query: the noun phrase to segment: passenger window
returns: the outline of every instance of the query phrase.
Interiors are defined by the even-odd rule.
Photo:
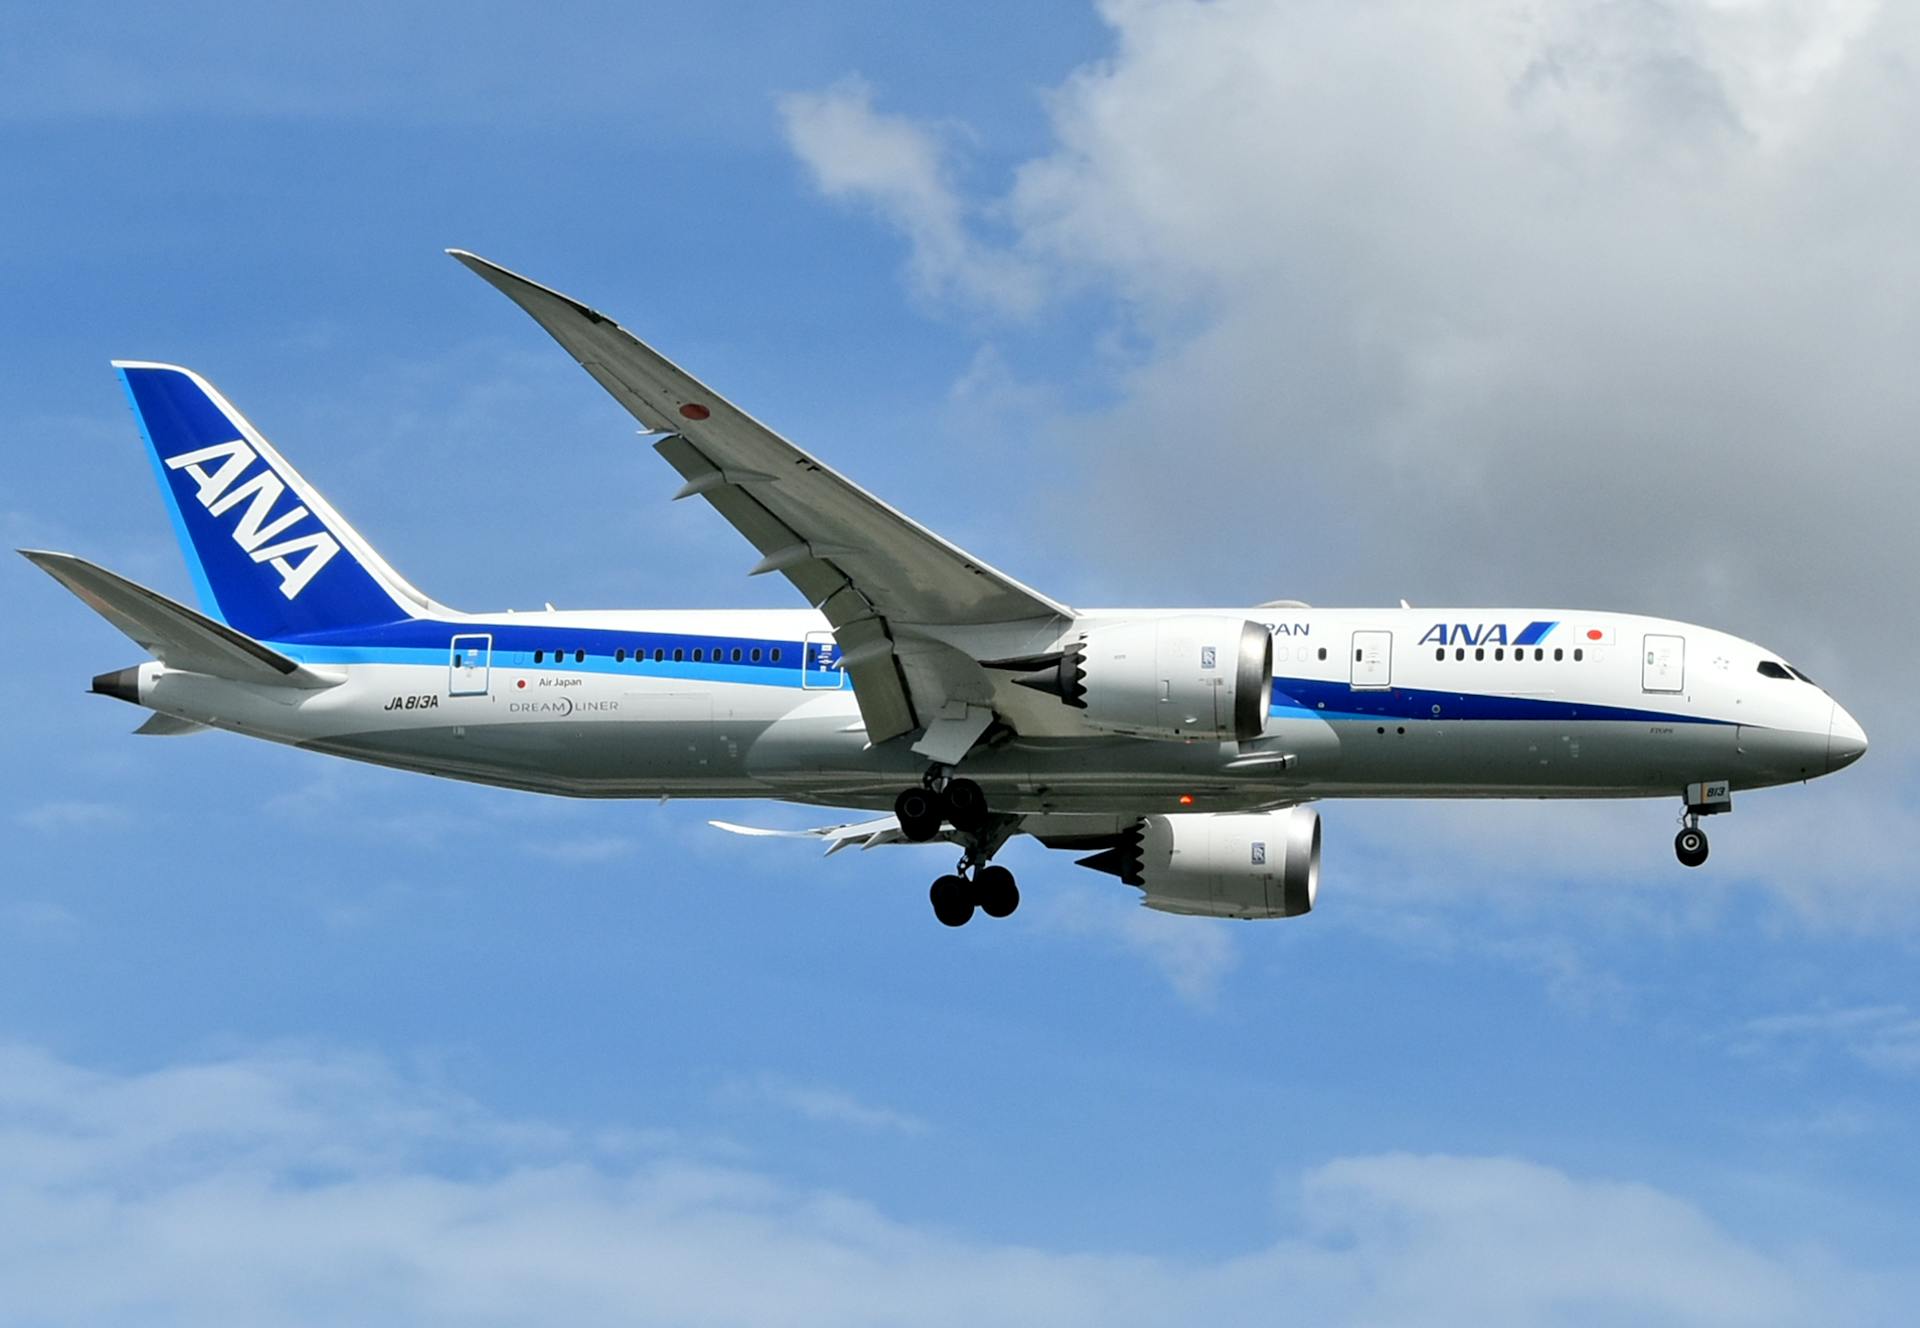
[[[653,658],[655,662],[664,662],[666,655],[665,649],[656,647],[653,654]]]
[[[1554,659],[1557,663],[1563,660],[1563,648],[1556,648],[1554,652]]]
[[[730,660],[733,662],[740,662],[742,658],[742,652],[740,648],[736,647],[731,649],[730,654]]]
[[[695,662],[703,662],[704,658],[704,649],[696,647],[692,651],[692,660]]]
[[[682,648],[675,648],[673,652],[673,660],[676,662],[682,662],[684,658],[684,652]]]
[[[1573,655],[1574,661],[1582,661],[1584,656],[1583,648],[1575,648]]]
[[[1534,658],[1537,663],[1544,659],[1544,648],[1536,648],[1534,654]]]
[[[624,647],[617,648],[615,656],[616,662],[625,662],[626,652]]]
[[[1486,652],[1484,648],[1476,648],[1475,653],[1475,657],[1476,661],[1484,661]]]
[[[1436,661],[1444,661],[1445,655],[1444,648],[1438,648],[1436,651]]]
[[[761,661],[762,653],[761,648],[756,647],[751,649],[750,654],[751,662],[757,663]]]
[[[544,650],[536,650],[533,655],[533,659],[535,663],[540,663],[544,662]]]
[[[1327,656],[1327,652],[1326,648],[1322,647],[1318,651],[1318,659],[1322,661],[1326,660]]]
[[[1495,657],[1496,661],[1503,661],[1505,657],[1504,651],[1504,647],[1495,649]]]
[[[585,651],[577,649],[575,652],[575,659],[576,663],[583,663],[585,658]]]
[[[1465,657],[1465,647],[1456,647],[1456,661],[1464,661]]]
[[[777,647],[772,647],[770,653],[770,661],[778,664],[781,660],[781,648]]]

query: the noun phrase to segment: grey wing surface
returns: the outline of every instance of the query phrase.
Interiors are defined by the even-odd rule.
[[[465,251],[450,250],[450,254],[520,305],[649,431],[667,435],[653,445],[686,481],[678,495],[703,497],[763,555],[753,573],[780,572],[829,620],[871,742],[881,742],[961,714],[977,714],[992,688],[974,660],[926,635],[941,628],[1069,620],[1073,611],[1012,579],[905,516],[747,415],[606,317],[581,303]]]

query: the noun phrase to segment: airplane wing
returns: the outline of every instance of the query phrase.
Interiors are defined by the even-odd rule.
[[[991,682],[973,659],[916,633],[914,628],[1063,620],[1073,611],[999,572],[905,516],[745,414],[604,316],[585,305],[465,251],[448,252],[520,305],[650,432],[666,434],[654,447],[687,481],[676,497],[701,495],[763,554],[752,574],[779,571],[828,618],[871,742],[878,743],[929,725],[929,734],[915,750],[956,761],[990,721]]]

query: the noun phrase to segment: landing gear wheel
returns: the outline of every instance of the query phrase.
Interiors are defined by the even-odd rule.
[[[1677,835],[1674,843],[1676,855],[1681,864],[1691,868],[1701,866],[1708,859],[1709,849],[1707,837],[1698,827],[1690,826],[1681,830]]]
[[[964,878],[956,875],[944,875],[933,881],[929,895],[936,918],[944,925],[957,928],[966,924],[972,917],[975,906],[972,888]]]
[[[949,779],[942,792],[948,818],[959,831],[972,832],[984,826],[989,816],[985,795],[977,783],[964,777]]]
[[[896,799],[895,814],[907,839],[914,842],[928,842],[937,836],[941,828],[942,810],[938,797],[929,789],[915,787],[903,790]]]
[[[1014,875],[1004,867],[989,865],[976,872],[973,884],[973,896],[980,909],[990,917],[998,919],[1010,916],[1018,907],[1020,897]]]

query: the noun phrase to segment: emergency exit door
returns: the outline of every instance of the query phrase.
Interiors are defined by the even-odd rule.
[[[1391,685],[1392,633],[1385,631],[1357,631],[1352,634],[1351,657],[1351,688],[1356,689],[1388,689]]]
[[[1683,690],[1684,674],[1684,638],[1677,636],[1648,634],[1644,639],[1643,664],[1643,690],[1648,692],[1677,693]]]

